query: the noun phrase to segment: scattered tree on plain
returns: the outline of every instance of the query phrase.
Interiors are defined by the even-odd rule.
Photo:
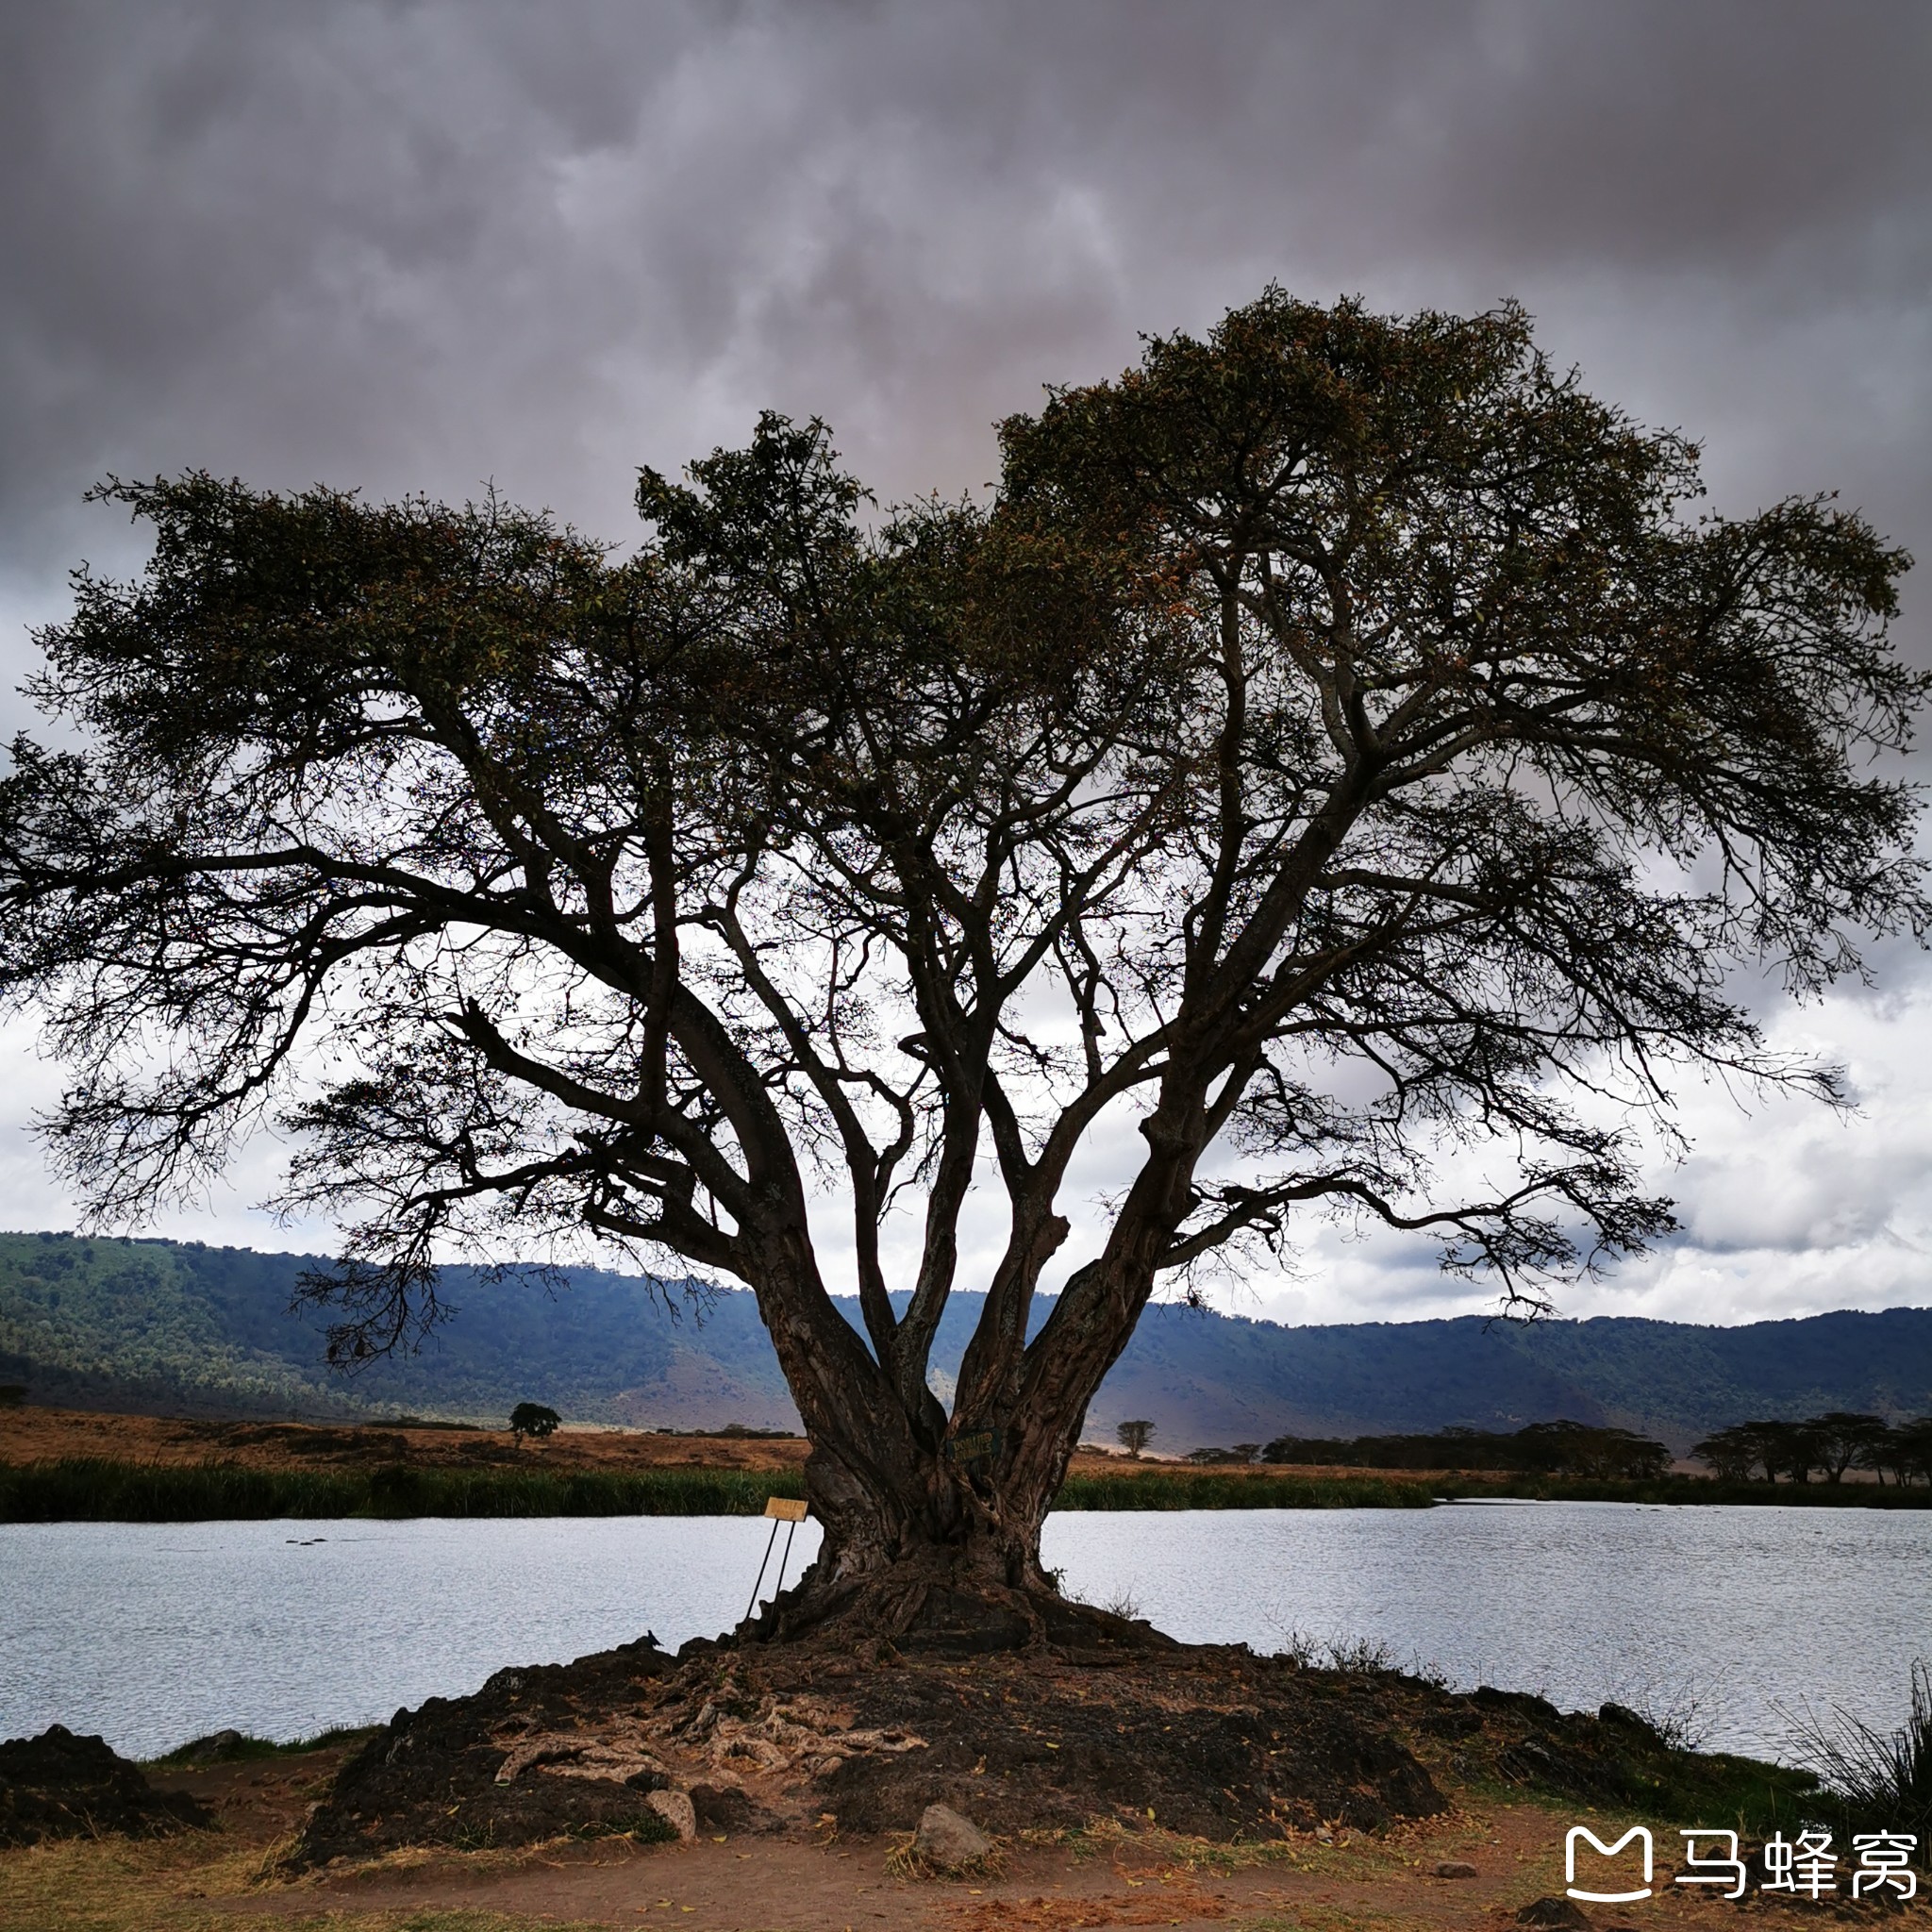
[[[1458,1471],[1499,1470],[1604,1480],[1650,1481],[1667,1474],[1672,1458],[1666,1444],[1620,1427],[1558,1421],[1530,1424],[1512,1432],[1492,1432],[1455,1426],[1436,1433],[1335,1439],[1276,1438],[1261,1450],[1262,1460],[1277,1464]]]
[[[1157,1430],[1152,1421],[1137,1419],[1121,1422],[1116,1428],[1116,1438],[1131,1457],[1138,1458],[1143,1452]]]
[[[1720,1480],[1734,1482],[1751,1480],[1765,1453],[1763,1439],[1755,1424],[1737,1424],[1719,1431],[1692,1446],[1692,1457],[1707,1463]]]
[[[525,1435],[539,1439],[548,1438],[560,1425],[560,1418],[555,1408],[526,1401],[516,1404],[508,1420],[513,1438],[519,1442]]]
[[[772,1621],[792,1630],[842,1609],[891,1630],[997,1599],[1011,1628],[1053,1615],[1038,1535],[1092,1397],[1157,1288],[1327,1213],[1397,1229],[1523,1309],[1674,1225],[1640,1182],[1627,1120],[1666,1121],[1682,1068],[1836,1094],[1830,1073],[1769,1054],[1725,976],[1743,958],[1809,993],[1858,965],[1858,938],[1922,924],[1911,794],[1871,761],[1905,742],[1924,686],[1886,641],[1904,556],[1829,501],[1799,497],[1741,520],[1694,516],[1696,450],[1635,424],[1543,362],[1521,311],[1392,320],[1267,293],[1210,334],[1153,341],[1141,366],[1002,425],[1002,484],[991,507],[927,501],[874,522],[820,427],[764,418],[751,445],[640,483],[645,541],[626,558],[514,508],[263,493],[205,476],[104,487],[154,533],[146,573],[125,584],[82,572],[35,691],[63,736],[17,741],[0,802],[0,981],[74,1068],[51,1143],[103,1223],[131,1220],[220,1168],[240,1128],[271,1117],[295,1143],[287,1200],[344,1225],[333,1347],[347,1361],[411,1341],[435,1319],[438,1257],[598,1241],[749,1283],[805,1423],[824,1553]],[[1006,1226],[949,1414],[927,1386],[934,1332],[959,1274],[961,1214],[991,1184]],[[1091,1244],[1058,1274],[1075,1160],[1124,1120],[1140,1144]],[[821,1258],[831,1216],[857,1275],[863,1336],[833,1306]],[[888,1223],[913,1236],[906,1272],[888,1268]]]
[[[1690,1453],[1724,1480],[1808,1483],[1815,1470],[1834,1484],[1842,1482],[1846,1470],[1855,1466],[1874,1471],[1882,1485],[1888,1474],[1902,1487],[1918,1476],[1932,1482],[1932,1417],[1922,1417],[1893,1425],[1875,1415],[1835,1411],[1798,1422],[1775,1420],[1750,1421],[1727,1426],[1694,1445]]]
[[[1870,1452],[1883,1443],[1890,1430],[1883,1418],[1874,1414],[1830,1411],[1811,1419],[1807,1425],[1811,1434],[1813,1453],[1828,1483],[1840,1484],[1847,1469],[1856,1464],[1869,1466]]]

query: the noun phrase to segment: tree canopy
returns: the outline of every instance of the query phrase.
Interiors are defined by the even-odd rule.
[[[561,1419],[557,1410],[544,1405],[526,1401],[516,1404],[510,1414],[508,1425],[513,1436],[519,1442],[525,1434],[538,1439],[547,1438],[559,1427]]]
[[[1830,1071],[1772,1057],[1726,975],[1746,960],[1808,993],[1859,965],[1859,936],[1924,927],[1912,792],[1871,761],[1906,745],[1924,685],[1887,642],[1904,555],[1826,497],[1795,497],[1744,520],[1695,515],[1697,451],[1593,398],[1539,354],[1521,310],[1392,319],[1267,292],[1208,335],[1151,341],[1140,367],[1004,423],[997,499],[874,509],[818,425],[763,417],[750,444],[639,482],[644,540],[626,556],[511,507],[265,493],[202,475],[102,488],[154,531],[153,559],[132,583],[80,573],[36,692],[85,748],[17,741],[0,801],[0,982],[42,1011],[75,1080],[50,1128],[58,1156],[108,1220],[204,1181],[250,1122],[272,1118],[292,1143],[289,1198],[342,1221],[342,1354],[406,1342],[433,1316],[439,1254],[588,1234],[749,1282],[813,1441],[812,1496],[830,1534],[807,1592],[822,1602],[919,1548],[985,1546],[1008,1585],[1038,1583],[1037,1526],[1092,1394],[1159,1281],[1333,1211],[1413,1232],[1520,1304],[1671,1230],[1670,1206],[1641,1187],[1630,1122],[1664,1118],[1686,1066],[1834,1092]],[[1002,1200],[1005,1235],[949,1417],[926,1382],[974,1190]],[[1029,1343],[1029,1305],[1069,1232],[1065,1195],[1077,1155],[1121,1119],[1140,1133],[1096,1249],[1066,1269],[1050,1319]],[[866,1342],[832,1308],[823,1260],[830,1214],[852,1258]],[[914,1230],[915,1260],[888,1272],[892,1226]]]

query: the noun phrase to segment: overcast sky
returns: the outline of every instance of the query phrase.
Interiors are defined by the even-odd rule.
[[[1272,278],[1312,299],[1357,291],[1384,309],[1526,302],[1547,347],[1602,394],[1703,441],[1717,507],[1743,512],[1790,491],[1834,487],[1911,550],[1932,556],[1932,10],[1899,0],[1342,4],[193,4],[0,1],[0,643],[11,682],[32,660],[25,626],[61,613],[69,566],[127,562],[125,526],[77,499],[92,479],[205,467],[270,486],[325,483],[461,497],[489,481],[613,540],[630,535],[632,473],[742,439],[760,406],[827,417],[850,463],[884,495],[974,488],[993,475],[992,420],[1133,360],[1139,333],[1203,328]],[[1693,1154],[1658,1181],[1680,1199],[1687,1238],[1564,1308],[1727,1322],[1831,1307],[1932,1304],[1932,977],[1919,955],[1889,950],[1876,987],[1777,1019],[1774,1037],[1844,1058],[1862,1109],[1844,1123],[1790,1105],[1750,1115],[1702,1089],[1686,1097]],[[1241,1307],[1295,1320],[1393,1318],[1482,1305],[1393,1245],[1314,1238],[1292,1281],[1257,1283]],[[24,1124],[56,1079],[15,1028],[0,1110],[0,1226],[72,1225]],[[166,1227],[262,1247],[317,1243],[247,1211],[268,1178],[251,1163],[233,1193]],[[1903,642],[1926,662],[1932,573],[1907,581]]]

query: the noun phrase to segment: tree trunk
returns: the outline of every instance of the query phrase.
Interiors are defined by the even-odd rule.
[[[1160,1641],[1143,1629],[1062,1598],[1041,1562],[1040,1538],[1045,1513],[1059,1490],[1092,1395],[1129,1338],[1153,1284],[1152,1267],[1088,1264],[1077,1294],[1063,1295],[1024,1374],[1016,1347],[1004,1374],[987,1372],[985,1403],[941,1431],[938,1406],[908,1413],[894,1373],[878,1363],[820,1290],[808,1249],[795,1232],[772,1252],[783,1255],[759,1295],[761,1310],[812,1447],[805,1471],[808,1503],[824,1534],[820,1555],[798,1583],[756,1619],[747,1634],[764,1640],[801,1636],[834,1621],[852,1634],[971,1650],[1010,1648],[1078,1629],[1110,1642]]]
[[[791,1638],[835,1620],[855,1633],[898,1640],[982,1632],[969,1647],[1011,1648],[1043,1634],[1056,1589],[1040,1560],[1040,1530],[1054,1491],[1037,1481],[997,1480],[996,1458],[907,1447],[891,1454],[816,1437],[806,1468],[807,1498],[824,1533],[820,1555],[797,1586],[773,1604],[755,1624],[758,1637]]]

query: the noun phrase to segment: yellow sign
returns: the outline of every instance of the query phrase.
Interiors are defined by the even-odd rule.
[[[804,1500],[774,1497],[769,1498],[763,1514],[768,1518],[795,1523],[807,1519],[808,1506]]]

